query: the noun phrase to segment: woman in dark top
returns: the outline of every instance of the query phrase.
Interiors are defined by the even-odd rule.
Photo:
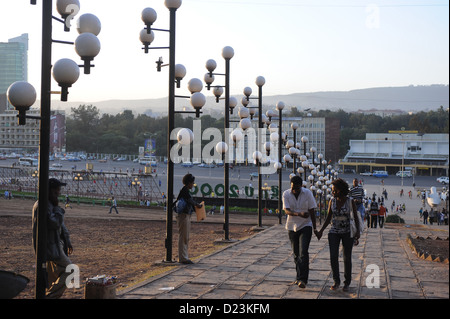
[[[190,230],[190,221],[191,215],[195,207],[201,208],[203,206],[195,202],[192,197],[189,191],[194,186],[195,178],[192,174],[188,174],[183,177],[183,183],[184,185],[179,194],[176,200],[184,199],[188,206],[185,212],[178,212],[177,216],[177,220],[179,231],[178,250],[179,248],[179,262],[185,264],[192,264],[193,262],[189,259],[188,254],[188,249]]]
[[[358,214],[354,201],[347,196],[349,192],[348,184],[343,179],[337,179],[332,182],[332,191],[333,197],[329,203],[327,217],[320,231],[316,233],[317,238],[320,239],[324,231],[330,222],[333,224],[328,234],[330,254],[330,259],[334,283],[334,285],[329,289],[334,290],[338,289],[340,284],[339,265],[338,261],[340,241],[342,240],[343,250],[344,272],[344,284],[343,291],[348,291],[351,282],[352,264],[352,248],[354,244],[357,246],[360,232],[360,227],[358,218],[356,214]],[[357,229],[356,234],[354,238],[350,237],[350,214],[355,214],[353,215]]]

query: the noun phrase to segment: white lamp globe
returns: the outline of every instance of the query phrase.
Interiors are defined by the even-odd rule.
[[[265,78],[263,76],[259,76],[257,77],[255,82],[258,87],[262,87],[265,83]]]
[[[202,108],[206,103],[206,98],[203,94],[199,92],[194,92],[196,93],[193,93],[190,99],[191,105],[196,109]]]
[[[284,155],[284,161],[288,163],[289,162],[292,160],[291,156],[289,154],[285,154],[287,155]]]
[[[188,145],[192,142],[194,138],[194,134],[193,133],[190,129],[186,128],[183,128],[178,131],[177,136],[178,143],[182,144],[183,145]]]
[[[87,32],[91,33],[97,36],[100,33],[101,29],[101,23],[97,16],[93,14],[87,13],[80,16],[77,22],[77,30],[79,34],[81,34]]]
[[[237,129],[233,130],[231,134],[230,135],[230,136],[233,141],[234,142],[238,142],[242,140],[243,139],[243,135],[240,129]]]
[[[308,137],[304,136],[301,138],[301,140],[303,143],[307,143],[309,141]]]
[[[184,78],[187,72],[185,66],[181,64],[176,64],[175,67],[175,78],[180,80]]]
[[[257,112],[257,109],[253,107],[249,107],[251,108],[247,108],[249,109],[249,113],[252,118]]]
[[[89,58],[91,59],[95,57],[99,54],[101,47],[100,42],[97,37],[93,34],[89,32],[85,32],[85,33],[80,34],[75,41],[75,49],[78,55],[82,58]]]
[[[249,87],[245,87],[243,91],[244,95],[248,97],[252,94],[252,89]]]
[[[204,77],[204,80],[206,84],[210,85],[214,82],[215,78],[215,76],[209,73],[206,73]]]
[[[271,123],[268,128],[269,128],[269,132],[278,132],[278,128],[277,124],[273,123]]]
[[[222,154],[226,153],[228,149],[228,145],[224,142],[220,142],[216,144],[216,151],[221,154]]]
[[[299,174],[303,174],[304,172],[304,171],[303,167],[299,167],[298,169],[297,167],[297,171]]]
[[[154,32],[152,31],[149,33],[147,33],[147,30],[143,29],[140,32],[140,37],[139,37],[141,42],[145,45],[145,44],[149,45],[153,42],[155,35],[154,37]]]
[[[294,130],[297,130],[299,128],[299,124],[295,122],[291,124],[291,128]]]
[[[279,140],[279,134],[275,132],[274,132],[270,134],[270,139],[273,143],[277,143]]]
[[[79,12],[80,8],[80,2],[77,0],[57,0],[56,4],[56,8],[59,14],[64,17],[72,14],[75,13],[74,15],[75,15]],[[79,8],[77,10],[76,6],[77,7]]]
[[[296,152],[296,148],[292,147],[290,148],[289,149],[289,154],[292,156],[298,154]]]
[[[242,120],[241,118],[240,124],[239,124],[241,128],[241,129],[245,130],[251,127],[251,120],[248,118],[243,118]]]
[[[234,97],[230,97],[229,100],[229,107],[233,109],[234,108],[237,106],[237,102],[238,103],[236,98]]]
[[[292,148],[294,145],[294,141],[292,140],[288,140],[286,143],[286,148]]]
[[[213,72],[216,69],[217,65],[216,61],[212,59],[208,59],[210,60],[207,60],[206,65],[205,65],[207,69],[209,72]]]
[[[281,169],[282,168],[282,164],[279,162],[275,162],[274,164],[274,168],[277,170]]]
[[[165,6],[169,9],[177,9],[181,6],[182,2],[182,0],[165,0]]]
[[[19,110],[24,109],[26,110],[34,104],[36,100],[36,91],[34,87],[29,83],[25,81],[17,81],[10,85],[7,91],[7,96],[9,103]]]
[[[246,97],[243,97],[241,101],[241,103],[242,105],[247,107],[250,103],[251,105],[250,101],[248,101]]]
[[[266,142],[264,146],[266,151],[270,151],[272,148],[272,143],[270,142]]]
[[[317,149],[315,147],[311,147],[310,150],[311,153],[316,153]]]
[[[192,94],[198,92],[200,92],[203,88],[203,84],[201,80],[197,78],[192,78],[188,83],[188,89]]]
[[[59,59],[54,65],[52,70],[53,76],[56,82],[61,85],[70,86],[78,80],[80,73],[79,67],[77,63],[70,59]]]
[[[229,59],[233,58],[234,54],[234,49],[231,47],[229,46],[225,46],[227,47],[224,47],[222,51],[222,55],[224,59]]]
[[[262,157],[262,153],[258,151],[254,151],[256,152],[253,152],[253,159],[256,161],[260,161]]]
[[[289,176],[289,178],[290,180],[297,175],[293,174],[295,173],[291,173]]]
[[[241,119],[246,118],[248,118],[250,113],[249,109],[245,107],[240,107],[238,113],[238,114]]]
[[[219,87],[215,87],[213,91],[214,96],[219,97],[223,94],[224,90],[223,87],[217,86]]]
[[[157,15],[156,11],[152,8],[148,8],[150,7],[146,8],[142,11],[141,16],[142,21],[147,25],[152,25],[157,19]]]
[[[279,101],[276,106],[276,109],[279,111],[283,110],[285,106],[285,103],[281,101]]]

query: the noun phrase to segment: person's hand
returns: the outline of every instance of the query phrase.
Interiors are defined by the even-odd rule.
[[[71,255],[73,252],[73,248],[71,244],[68,244],[68,255]]]
[[[197,204],[196,207],[198,208],[202,208],[202,204]]]
[[[308,218],[309,216],[309,212],[302,212],[298,213],[298,217],[299,216],[303,218]]]

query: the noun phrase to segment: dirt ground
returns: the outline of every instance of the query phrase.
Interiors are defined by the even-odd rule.
[[[134,220],[113,218],[114,213],[110,218],[67,217],[65,223],[71,234],[71,240],[74,250],[69,259],[80,268],[81,287],[77,289],[67,289],[62,298],[77,299],[84,299],[84,285],[85,279],[98,275],[118,276],[119,282],[118,290],[175,267],[173,264],[161,263],[167,254],[163,244],[166,236],[166,223],[162,220]],[[31,216],[22,216],[0,216],[0,269],[11,271],[27,277],[31,280],[25,290],[15,298],[24,299],[34,298],[35,276],[35,259],[31,239]],[[212,252],[223,247],[222,245],[214,244],[215,240],[223,238],[222,224],[218,223],[201,223],[192,222],[191,227],[191,233],[189,249],[190,258],[194,261],[201,256]],[[248,237],[252,234],[251,225],[235,224],[230,224],[230,239],[242,239]],[[177,260],[178,249],[177,244],[178,238],[176,222],[173,231],[173,260]],[[102,213],[106,216],[104,207]],[[6,202],[2,201],[1,206]]]

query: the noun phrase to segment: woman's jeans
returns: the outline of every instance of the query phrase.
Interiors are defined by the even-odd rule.
[[[342,239],[343,250],[344,272],[344,285],[350,285],[351,281],[352,267],[352,251],[354,239],[350,237],[350,233],[336,234],[338,233],[330,233],[329,231],[328,235],[330,255],[330,259],[333,277],[334,282],[340,285],[339,262],[338,258],[339,256],[339,250],[340,242]]]
[[[295,232],[293,231],[289,231],[289,238],[291,242],[291,248],[292,246],[294,260],[296,267],[296,280],[304,282],[305,284],[308,282],[309,266],[309,253],[308,251],[312,235],[312,227],[307,226]]]

